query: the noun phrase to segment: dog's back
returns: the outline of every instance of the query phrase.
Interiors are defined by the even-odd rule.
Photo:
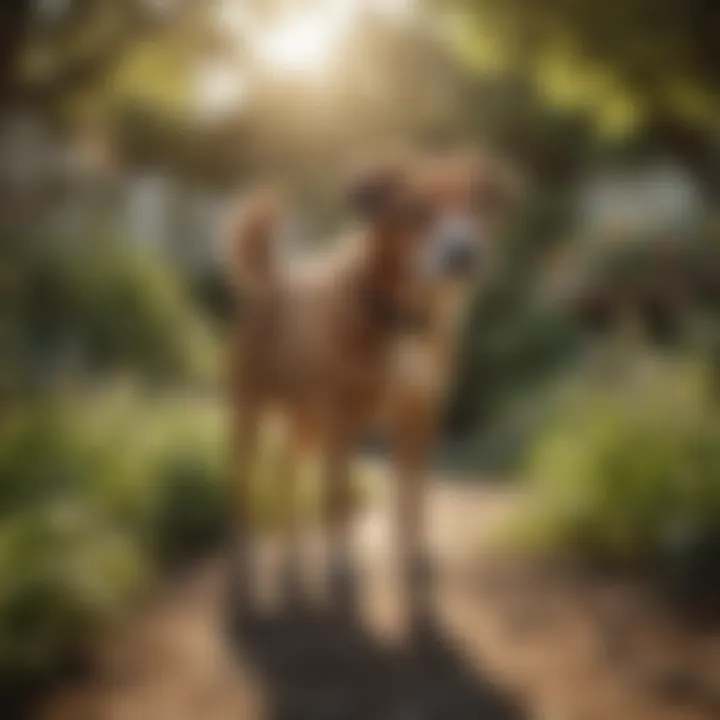
[[[276,244],[281,215],[277,199],[263,192],[243,203],[231,216],[228,255],[232,273],[242,305],[242,319],[235,331],[231,369],[236,402],[251,396],[257,404],[281,404],[283,408],[308,419],[318,416],[328,404],[348,401],[359,413],[370,407],[383,382],[383,368],[388,344],[385,332],[370,325],[358,304],[361,287],[371,271],[366,240],[362,235],[338,241],[333,249],[299,259],[288,266],[284,265]]]

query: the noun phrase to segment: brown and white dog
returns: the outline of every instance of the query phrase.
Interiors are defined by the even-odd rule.
[[[322,453],[324,472],[327,532],[331,550],[330,577],[332,590],[343,597],[350,587],[348,521],[351,508],[349,464],[361,432],[381,419],[394,446],[399,540],[405,577],[417,596],[427,574],[422,541],[423,468],[434,439],[450,375],[459,322],[478,272],[486,262],[489,242],[516,196],[516,186],[505,166],[488,158],[462,154],[417,160],[387,161],[370,167],[356,178],[349,191],[350,203],[363,222],[358,231],[308,263],[285,268],[276,252],[277,206],[267,194],[254,197],[232,215],[229,230],[232,270],[247,306],[234,335],[230,367],[236,468],[238,547],[246,547],[250,525],[248,502],[261,417],[269,410],[280,410],[286,419],[290,452],[283,496],[292,517],[300,455],[309,450]],[[247,551],[234,561],[246,564],[240,574],[247,572]],[[289,542],[296,546],[292,521]]]

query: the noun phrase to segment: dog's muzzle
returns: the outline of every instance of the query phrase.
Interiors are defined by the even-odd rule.
[[[441,260],[443,273],[452,276],[462,276],[471,272],[475,268],[477,254],[475,248],[467,242],[457,242],[447,247],[444,252]]]
[[[425,270],[429,275],[437,277],[462,277],[472,274],[477,268],[482,259],[482,246],[479,229],[475,223],[461,216],[446,219],[440,223],[433,234],[425,264]]]

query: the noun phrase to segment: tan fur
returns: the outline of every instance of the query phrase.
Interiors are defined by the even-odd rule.
[[[420,248],[417,230],[398,220],[392,209],[377,214],[353,235],[338,242],[331,251],[289,268],[271,264],[273,235],[278,222],[275,206],[263,198],[246,205],[230,224],[235,272],[247,290],[243,322],[235,329],[230,360],[232,405],[236,409],[234,446],[237,453],[238,529],[247,531],[250,521],[247,504],[259,424],[266,411],[279,410],[287,420],[293,452],[298,454],[315,447],[324,457],[328,529],[333,547],[344,549],[348,541],[346,531],[350,505],[348,465],[361,431],[381,419],[395,440],[400,544],[406,556],[420,550],[422,522],[422,469],[432,442],[450,374],[459,327],[472,285],[468,279],[429,284],[413,271]],[[384,169],[383,181],[394,183],[396,197],[403,199],[411,192],[437,212],[470,206],[476,176],[468,171],[476,168],[463,157],[462,162],[429,163],[401,171]],[[367,291],[391,308],[416,312],[427,318],[427,325],[417,332],[389,325],[365,301]],[[294,471],[289,470],[287,496],[292,503]]]

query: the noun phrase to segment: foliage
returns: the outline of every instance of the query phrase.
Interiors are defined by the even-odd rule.
[[[134,539],[108,524],[95,508],[79,499],[62,503],[47,503],[24,513],[5,518],[0,524],[0,663],[3,681],[0,685],[0,693],[11,689],[3,683],[50,671],[82,648],[120,612],[142,587],[145,575],[143,557]]]
[[[535,70],[550,92],[571,102],[604,105],[607,113],[621,114],[621,102],[625,103],[625,114],[643,111],[642,103],[670,108],[686,120],[711,122],[715,109],[717,58],[711,50],[717,45],[717,9],[713,2],[668,0],[658,3],[651,0],[615,1],[600,4],[587,2],[568,3],[552,0],[535,4],[489,0],[471,0],[457,3],[467,11],[462,20],[477,32],[475,47],[488,35],[495,59],[501,62],[522,64]],[[488,48],[479,47],[478,52],[489,52]]]
[[[530,496],[524,531],[541,544],[592,559],[614,563],[652,566],[695,565],[710,548],[717,548],[720,536],[720,416],[705,367],[697,362],[680,359],[645,358],[629,364],[618,378],[589,381],[573,391],[571,404],[550,423],[538,441],[529,463]]]
[[[693,322],[694,316],[716,312],[720,298],[720,275],[718,271],[719,247],[716,234],[709,229],[702,227],[692,230],[623,235],[598,242],[579,242],[572,250],[568,300],[590,324],[611,326],[628,313],[635,313],[656,340],[677,343],[682,336],[685,326]]]
[[[213,364],[213,341],[176,274],[163,261],[110,238],[79,239],[67,248],[57,241],[27,238],[22,242],[7,242],[3,248],[10,295],[2,314],[3,323],[15,352],[16,371],[7,370],[10,379],[24,375],[25,382],[45,384],[63,372],[88,372],[130,371],[166,381],[206,378]]]
[[[17,681],[28,681],[50,673],[82,651],[132,603],[158,571],[206,549],[228,529],[228,518],[219,417],[207,408],[159,399],[160,389],[201,387],[213,368],[213,341],[175,271],[165,262],[106,236],[79,231],[70,237],[58,231],[46,236],[37,228],[20,237],[4,233],[0,245],[3,264],[3,305],[0,321],[3,343],[2,388],[5,405],[0,424],[0,676],[0,695],[12,693]],[[157,397],[114,388],[119,374],[137,379]]]
[[[167,420],[181,408],[155,407],[117,395],[102,402],[75,397],[43,402],[15,413],[0,426],[0,666],[8,680],[49,671],[94,640],[96,630],[106,628],[167,562],[186,558],[204,549],[226,531],[228,521],[219,427],[209,411],[198,408],[173,424]]]
[[[488,429],[511,404],[568,364],[576,353],[581,336],[571,315],[539,302],[536,290],[538,273],[543,266],[549,250],[556,246],[571,217],[570,204],[565,192],[553,191],[538,194],[509,234],[496,243],[494,269],[488,273],[469,315],[457,368],[457,376],[449,410],[449,430],[454,435]]]
[[[720,150],[714,128],[720,102],[717,80],[720,64],[717,48],[720,41],[718,5],[712,0],[612,0],[603,3],[556,0],[528,3],[517,0],[457,0],[451,3],[428,3],[453,20],[455,43],[461,58],[478,73],[522,77],[538,87],[546,103],[568,113],[585,115],[594,122],[599,137],[606,139],[641,137],[682,163],[693,174],[707,196],[716,200],[720,183]]]

